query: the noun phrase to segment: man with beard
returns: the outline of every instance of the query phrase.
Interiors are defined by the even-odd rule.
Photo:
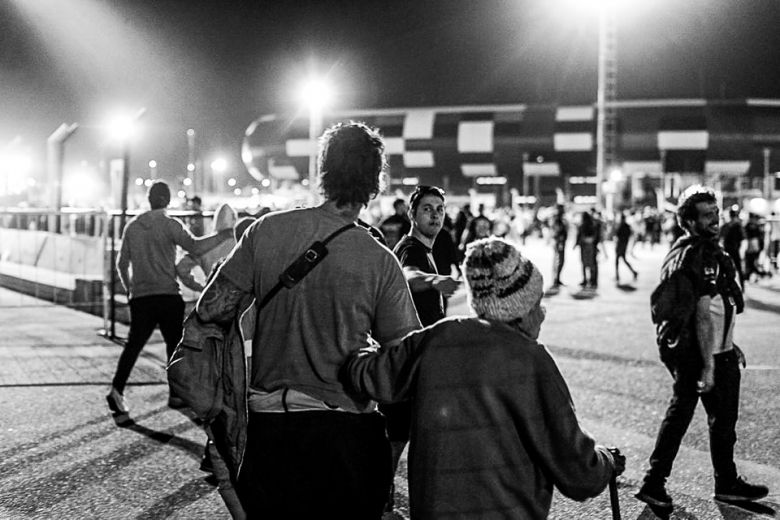
[[[445,317],[443,298],[450,297],[461,284],[452,277],[438,274],[432,251],[435,239],[443,227],[445,212],[444,191],[439,187],[419,185],[410,197],[409,217],[411,222],[411,230],[395,246],[394,251],[403,269],[421,324],[426,327]],[[391,444],[393,460],[393,469],[395,473],[403,451],[409,439],[410,428],[411,406],[408,401],[379,406],[380,411],[386,416],[388,436]],[[393,503],[393,490],[385,510],[392,511]]]
[[[686,236],[677,240],[665,258],[660,281],[672,287],[666,292],[676,295],[676,300],[664,305],[667,309],[659,309],[660,298],[654,297],[653,311],[656,316],[663,314],[667,319],[656,319],[657,337],[663,360],[674,379],[672,398],[662,423],[642,486],[636,497],[651,506],[672,509],[672,500],[665,489],[665,484],[700,397],[708,417],[711,459],[714,471],[716,499],[726,501],[758,500],[769,494],[766,486],[750,484],[738,475],[734,460],[735,429],[738,416],[740,379],[739,363],[744,364],[743,352],[732,342],[735,315],[743,310],[744,303],[734,263],[718,242],[719,228],[719,210],[715,194],[710,188],[696,185],[684,190],[678,202],[677,219]]]

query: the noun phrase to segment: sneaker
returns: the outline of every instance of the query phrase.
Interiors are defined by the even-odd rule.
[[[721,485],[716,483],[714,497],[716,500],[729,501],[750,501],[762,499],[768,495],[768,486],[751,484],[739,475],[730,485]]]
[[[652,484],[644,483],[637,494],[635,496],[637,499],[650,505],[662,508],[672,508],[673,506],[671,497],[667,493],[663,484]]]
[[[109,407],[112,412],[119,414],[129,414],[129,408],[127,405],[123,396],[119,391],[112,387],[110,393],[106,397],[107,402]]]

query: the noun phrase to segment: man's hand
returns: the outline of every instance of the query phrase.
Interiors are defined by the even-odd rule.
[[[626,458],[620,451],[617,447],[607,447],[606,449],[610,452],[613,458],[614,464],[614,471],[616,476],[621,475],[625,470],[626,462]]]
[[[701,376],[697,384],[697,391],[700,393],[706,393],[710,391],[714,386],[714,365],[705,366],[702,370]]]
[[[460,282],[455,280],[451,277],[447,276],[439,276],[434,278],[431,284],[432,288],[436,289],[439,292],[444,296],[447,297],[451,296],[460,286]]]

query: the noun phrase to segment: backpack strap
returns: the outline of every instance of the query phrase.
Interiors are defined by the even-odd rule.
[[[326,256],[328,251],[325,245],[334,239],[339,235],[352,228],[359,227],[353,222],[340,228],[333,232],[321,241],[316,241],[291,264],[288,266],[280,276],[278,281],[274,286],[263,298],[257,307],[257,313],[284,287],[291,288],[301,280]]]

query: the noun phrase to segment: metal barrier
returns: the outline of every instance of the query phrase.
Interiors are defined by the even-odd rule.
[[[116,323],[129,323],[129,312],[126,293],[120,282],[116,269],[116,259],[121,243],[121,211],[79,210],[54,211],[27,209],[0,209],[0,307],[35,307],[62,305],[103,317],[104,327],[102,334],[113,340],[122,340],[116,336]],[[187,224],[203,225],[212,219],[212,212],[168,211],[169,215],[180,218]],[[128,212],[125,221],[131,218],[139,212]]]

